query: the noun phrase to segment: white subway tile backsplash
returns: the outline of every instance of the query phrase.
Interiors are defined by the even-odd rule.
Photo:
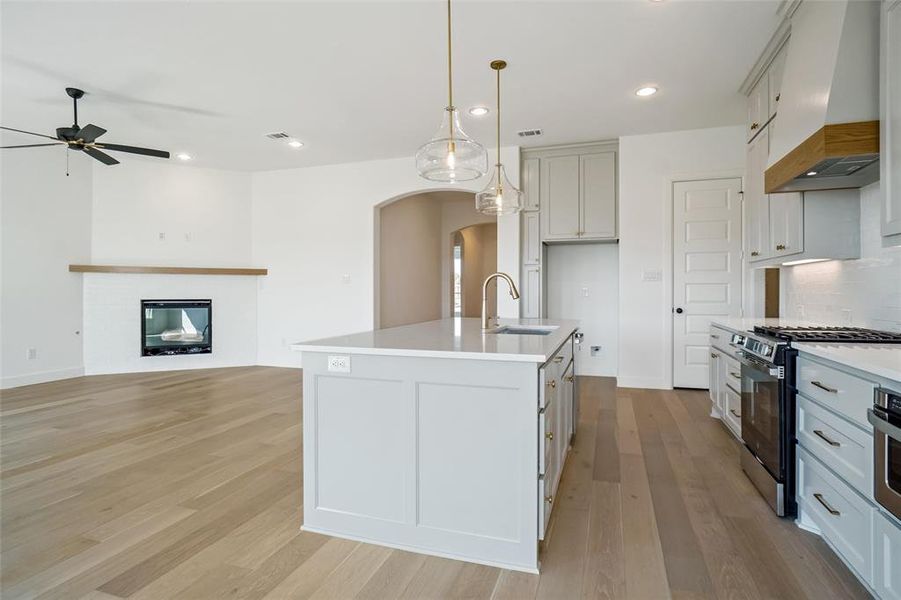
[[[850,324],[856,326],[901,332],[901,247],[883,248],[880,229],[881,194],[879,184],[875,183],[861,190],[861,258],[856,260],[830,261],[781,268],[782,317],[841,325]]]

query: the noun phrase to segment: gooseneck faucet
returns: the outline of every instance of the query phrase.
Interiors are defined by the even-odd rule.
[[[488,286],[491,280],[497,278],[504,279],[509,286],[509,291],[510,295],[514,300],[519,299],[520,295],[512,279],[508,274],[501,272],[497,272],[488,276],[483,283],[482,298],[482,312],[481,323],[483,332],[490,329],[490,318],[487,309],[487,294]]]

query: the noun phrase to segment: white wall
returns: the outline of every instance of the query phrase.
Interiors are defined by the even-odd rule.
[[[901,332],[901,246],[883,248],[881,244],[880,219],[882,192],[878,182],[861,189],[861,258],[856,260],[830,261],[781,268],[780,285],[780,316],[831,324],[859,326]]]
[[[196,266],[251,266],[251,175],[246,173],[190,167],[171,162],[136,159],[111,168],[97,163],[94,169],[92,259],[96,263]]]
[[[619,252],[617,244],[550,245],[547,250],[547,313],[549,318],[575,319],[580,321],[580,331],[584,334],[583,343],[577,346],[578,355],[576,365],[578,375],[617,376],[619,314],[618,265]],[[600,352],[595,356],[591,355],[590,346],[600,346]]]
[[[624,387],[667,388],[671,386],[672,361],[671,354],[672,319],[671,315],[672,273],[672,181],[741,175],[744,171],[745,157],[744,128],[739,126],[621,137],[619,149],[619,227],[620,231],[619,310],[620,323],[619,340],[618,385]],[[662,271],[662,281],[642,281],[643,271]]]
[[[266,365],[300,366],[300,356],[288,350],[287,343],[371,329],[374,323],[374,207],[389,200],[416,192],[454,189],[475,192],[485,186],[484,180],[463,183],[457,188],[436,185],[421,178],[416,173],[411,157],[252,174],[253,217],[253,261],[270,269],[270,276],[260,279],[258,361]],[[499,218],[498,226],[498,268],[511,273],[519,273],[519,238],[518,215]],[[502,159],[513,182],[519,179],[518,147],[502,148]],[[518,306],[507,294],[498,297],[499,312],[504,316],[518,316]]]
[[[2,284],[0,294],[0,333],[2,357],[0,364],[0,386],[8,387],[77,376],[82,373],[82,277],[67,270],[70,263],[89,262],[91,238],[91,197],[92,171],[89,162],[79,155],[72,156],[67,178],[65,152],[57,148],[37,148],[2,152],[0,197],[2,229]],[[28,348],[36,348],[36,359],[26,359]]]

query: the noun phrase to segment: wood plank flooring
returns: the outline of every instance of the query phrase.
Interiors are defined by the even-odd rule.
[[[300,371],[249,366],[244,368],[88,377],[3,391],[0,401],[0,589],[3,600],[23,598],[100,600],[350,598],[486,598],[519,600],[535,598],[867,598],[867,593],[820,539],[775,516],[738,468],[738,444],[721,424],[709,417],[706,392],[617,389],[608,378],[580,378],[581,413],[576,441],[563,475],[558,500],[541,553],[542,573],[536,576],[421,555],[299,531],[302,515]]]

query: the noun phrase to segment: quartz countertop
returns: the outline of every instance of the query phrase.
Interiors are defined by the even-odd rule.
[[[335,352],[357,354],[481,360],[543,363],[550,359],[567,338],[578,329],[579,322],[570,320],[527,319],[500,319],[498,326],[536,326],[557,327],[548,335],[499,334],[481,331],[481,320],[477,318],[449,318],[439,320],[291,344],[291,350],[306,352]]]
[[[792,346],[800,352],[821,358],[868,373],[874,374],[896,382],[901,386],[901,344],[837,344],[793,343]]]

